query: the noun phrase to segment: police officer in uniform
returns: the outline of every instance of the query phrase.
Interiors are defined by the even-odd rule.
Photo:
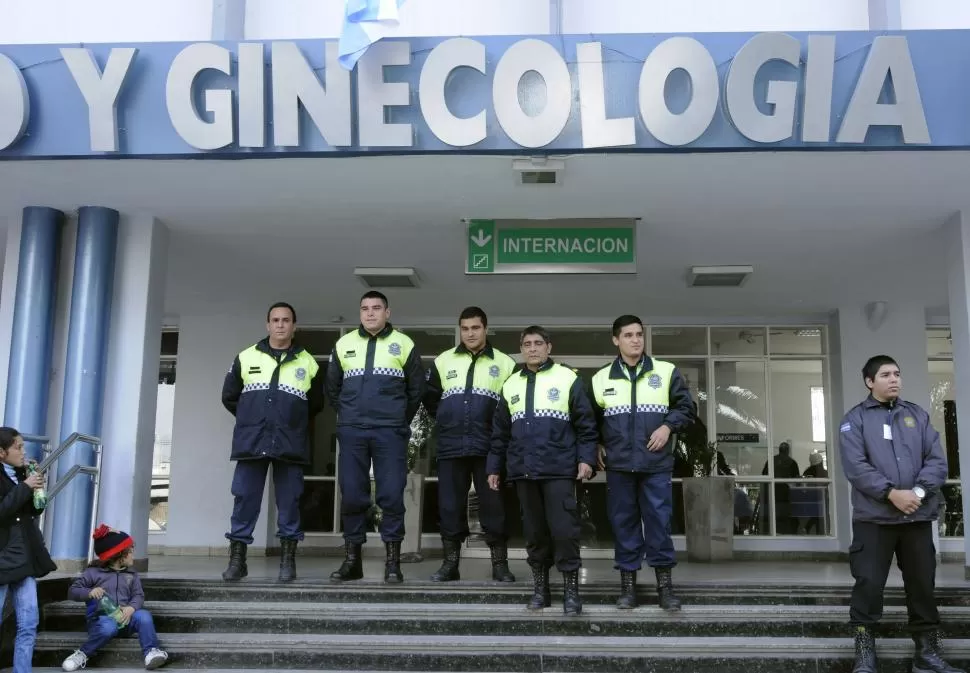
[[[602,445],[601,464],[607,471],[607,506],[615,541],[615,567],[621,571],[621,593],[616,606],[622,609],[636,608],[636,575],[643,559],[655,570],[660,607],[676,612],[681,606],[672,589],[672,569],[676,564],[671,534],[672,502],[672,480],[674,465],[673,434],[687,429],[694,422],[695,408],[685,379],[672,363],[652,358],[644,353],[644,330],[640,318],[625,314],[613,322],[613,341],[619,352],[617,359],[594,374],[592,386]]]
[[[934,595],[936,563],[932,529],[940,508],[940,490],[947,476],[947,461],[928,413],[916,404],[900,399],[901,378],[897,363],[886,355],[870,357],[861,372],[870,393],[865,400],[848,411],[840,424],[840,446],[843,469],[852,487],[853,536],[850,548],[850,568],[855,581],[850,604],[850,622],[855,629],[856,658],[853,673],[876,673],[877,667],[873,629],[882,618],[884,589],[894,554],[903,576],[910,627],[916,647],[912,673],[964,673],[942,660],[940,621]]]
[[[400,550],[405,531],[403,494],[407,476],[407,450],[410,437],[410,425],[420,406],[425,388],[425,377],[420,357],[412,340],[389,324],[390,311],[386,295],[370,290],[360,300],[360,327],[340,338],[334,348],[326,376],[327,394],[337,413],[337,433],[339,445],[338,474],[346,555],[343,564],[329,576],[333,582],[363,578],[361,548],[366,539],[366,522],[371,503],[370,467],[373,461],[377,505],[383,510],[379,533],[386,546],[385,583],[399,583],[404,580],[400,567]]]
[[[554,362],[550,357],[552,342],[549,332],[537,325],[523,330],[520,341],[525,367],[510,377],[503,387],[501,400],[495,415],[492,443],[487,464],[489,485],[494,491],[500,488],[500,475],[504,472],[516,486],[521,508],[529,564],[533,571],[534,594],[527,608],[537,610],[550,606],[549,569],[554,563],[564,576],[564,614],[577,615],[583,610],[578,587],[578,571],[581,566],[580,549],[580,521],[576,496],[576,480],[591,479],[594,470],[597,435],[594,413],[582,381],[574,370]]]
[[[469,535],[467,510],[469,486],[474,482],[479,504],[479,516],[491,554],[493,580],[513,583],[515,579],[508,566],[505,508],[501,493],[490,489],[487,482],[486,461],[491,439],[493,418],[503,385],[515,368],[513,359],[487,342],[487,316],[480,307],[467,307],[458,317],[462,344],[439,355],[430,369],[424,403],[427,410],[436,420],[438,435],[437,447],[439,520],[444,553],[443,565],[429,578],[436,582],[459,580],[460,546]]]
[[[303,488],[303,469],[310,461],[309,428],[313,418],[324,406],[323,376],[314,357],[293,341],[296,324],[296,312],[290,304],[279,302],[270,307],[267,316],[268,337],[238,354],[225,378],[222,393],[222,404],[236,419],[233,435],[231,457],[236,463],[231,489],[234,500],[229,532],[225,535],[230,541],[230,561],[222,577],[226,581],[237,581],[247,576],[246,554],[259,514],[267,473],[272,466],[281,550],[279,581],[289,582],[296,578],[295,557],[297,543],[303,539],[299,506]]]

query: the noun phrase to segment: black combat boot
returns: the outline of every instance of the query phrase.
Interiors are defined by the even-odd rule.
[[[868,628],[864,626],[857,626],[855,634],[855,662],[851,673],[877,673],[877,667],[878,663],[875,648],[875,640],[872,631]]]
[[[621,570],[621,592],[615,606],[620,609],[633,609],[637,607],[636,586],[636,571],[631,571]]]
[[[961,669],[955,668],[942,659],[942,634],[937,633],[922,633],[914,635],[913,639],[916,646],[916,650],[912,665],[912,673],[966,673]]]
[[[565,615],[579,615],[582,611],[582,604],[579,592],[579,573],[577,569],[572,571],[563,572],[564,586],[564,597],[563,610]]]
[[[396,542],[389,542],[385,543],[386,549],[386,557],[384,577],[385,583],[393,584],[402,583],[404,578],[400,566],[401,541]]]
[[[490,546],[492,570],[492,580],[500,582],[515,582],[515,577],[510,570],[508,563],[508,558],[507,547],[505,543],[496,543]]]
[[[454,540],[442,539],[444,554],[442,565],[429,579],[433,582],[445,582],[456,581],[460,579],[459,567],[460,559],[460,543]]]
[[[667,611],[681,611],[681,601],[674,595],[672,581],[672,572],[671,568],[656,568],[655,570],[660,607]]]
[[[297,540],[287,539],[281,539],[281,557],[278,580],[281,582],[290,582],[296,579],[296,570],[295,557],[297,544]]]
[[[533,596],[527,606],[528,610],[539,610],[551,606],[551,594],[549,584],[549,568],[536,565],[532,565],[534,588]]]
[[[362,579],[363,575],[361,552],[362,544],[345,543],[345,559],[341,566],[329,576],[332,582],[339,582]]]
[[[238,581],[248,575],[248,570],[246,560],[247,550],[247,546],[244,542],[238,541],[230,541],[230,558],[227,568],[222,574],[223,580],[229,582]]]

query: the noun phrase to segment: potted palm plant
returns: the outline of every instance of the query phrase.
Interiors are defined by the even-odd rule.
[[[686,529],[686,547],[689,561],[706,562],[730,560],[733,556],[734,514],[734,494],[735,488],[734,475],[719,475],[717,442],[708,442],[706,430],[702,436],[689,433],[677,441],[692,475],[683,479],[683,492]]]

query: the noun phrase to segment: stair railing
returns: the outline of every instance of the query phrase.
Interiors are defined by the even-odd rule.
[[[96,524],[99,504],[103,447],[101,438],[81,433],[75,432],[69,436],[55,449],[51,452],[51,440],[48,436],[23,435],[24,442],[40,444],[43,448],[43,457],[37,468],[41,472],[47,472],[65,451],[79,443],[89,444],[95,452],[95,466],[77,464],[73,465],[62,478],[58,479],[52,485],[48,482],[47,493],[48,505],[40,516],[39,526],[43,532],[46,514],[55,497],[79,474],[89,475],[92,479],[94,488],[89,523],[89,531],[93,531]],[[89,537],[87,560],[89,564],[93,557],[93,537]]]

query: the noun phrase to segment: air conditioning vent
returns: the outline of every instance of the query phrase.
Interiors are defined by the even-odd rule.
[[[354,269],[354,274],[362,281],[365,286],[372,288],[391,288],[418,287],[418,280],[416,272],[413,268],[386,268],[358,267]]]
[[[557,171],[520,171],[521,180],[521,184],[526,185],[555,185],[558,181]]]
[[[689,287],[741,287],[753,272],[753,266],[696,266],[690,268],[688,283]]]

